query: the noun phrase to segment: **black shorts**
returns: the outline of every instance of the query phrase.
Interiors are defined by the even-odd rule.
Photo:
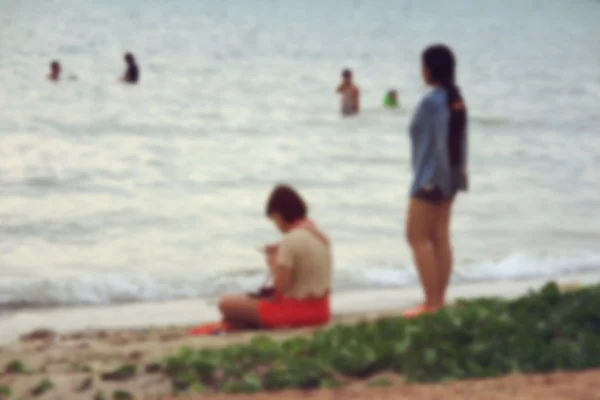
[[[429,189],[422,188],[417,191],[412,197],[432,204],[439,204],[447,200],[444,196],[442,191],[438,187],[434,187]]]

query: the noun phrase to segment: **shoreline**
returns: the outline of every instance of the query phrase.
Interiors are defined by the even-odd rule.
[[[119,304],[106,306],[57,308],[23,309],[0,314],[0,347],[16,340],[22,335],[37,329],[47,329],[62,334],[95,330],[145,330],[160,327],[187,327],[218,320],[219,314],[215,302],[205,299],[183,299],[167,301]],[[373,313],[379,314],[384,313],[398,314],[401,310],[417,304],[422,300],[422,291],[420,286],[397,288],[386,288],[334,293],[332,297],[332,311],[334,320],[349,316]],[[508,298],[516,297],[553,280],[562,285],[582,285],[600,282],[600,271],[539,278],[459,283],[450,286],[447,300],[451,302],[459,298],[466,298],[486,296],[498,296]]]
[[[112,393],[116,390],[123,390],[133,394],[138,398],[158,398],[171,394],[171,382],[168,377],[152,369],[166,357],[176,354],[182,347],[197,348],[217,348],[250,342],[258,333],[253,332],[216,336],[188,336],[187,329],[190,325],[204,322],[193,313],[200,305],[196,300],[161,304],[144,304],[98,309],[59,310],[21,313],[12,317],[21,321],[20,329],[28,325],[48,329],[40,332],[37,338],[23,338],[0,347],[0,386],[10,387],[14,394],[26,394],[47,380],[52,383],[51,398],[88,398],[95,392]],[[354,324],[399,315],[403,308],[411,306],[421,300],[421,288],[412,288],[403,290],[384,290],[337,294],[333,299],[335,314],[332,323]],[[520,296],[547,283],[547,278],[526,280],[457,285],[450,290],[448,300],[453,301],[459,298],[494,297],[512,298]],[[600,273],[561,276],[553,279],[564,291],[600,282]],[[309,335],[319,328],[308,328],[297,330],[258,332],[278,341],[301,335]],[[123,368],[132,368],[137,372],[134,377],[121,380],[105,377]],[[159,315],[163,319],[150,324],[142,324]],[[7,331],[6,320],[1,320],[2,330]],[[201,306],[207,310],[215,307],[205,303]],[[16,373],[6,373],[11,368],[21,371]],[[84,313],[88,313],[85,320],[78,320]],[[60,322],[71,322],[64,327]],[[132,319],[137,311],[137,319]]]

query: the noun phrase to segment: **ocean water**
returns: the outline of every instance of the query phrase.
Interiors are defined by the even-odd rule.
[[[426,89],[420,77],[419,54],[427,44],[442,41],[454,47],[459,63],[459,81],[470,108],[470,191],[456,200],[453,223],[457,281],[514,279],[600,269],[600,186],[598,180],[600,161],[600,1],[587,0],[429,0],[227,1],[152,1],[0,0],[0,250],[0,308],[94,304],[201,297],[254,288],[263,281],[267,269],[257,248],[279,236],[262,211],[269,191],[277,181],[295,184],[310,203],[311,213],[335,241],[335,290],[418,285],[404,231],[408,187],[411,179],[407,127],[413,110]],[[356,118],[342,119],[334,90],[342,68],[351,67],[362,92],[363,113]],[[124,51],[132,51],[140,61],[141,84],[132,88],[118,84]],[[60,59],[65,75],[76,74],[78,81],[53,84],[43,79],[51,59]],[[393,86],[400,91],[401,110],[383,110],[383,94]]]

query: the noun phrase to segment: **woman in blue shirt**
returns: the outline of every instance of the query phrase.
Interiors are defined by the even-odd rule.
[[[456,192],[467,189],[466,161],[467,157],[467,110],[459,89],[455,83],[455,59],[451,50],[445,45],[434,45],[425,49],[422,55],[422,75],[425,82],[432,89],[422,100],[416,111],[410,126],[412,164],[414,173],[407,222],[407,239],[411,247],[425,295],[425,303],[405,312],[405,317],[413,317],[426,312],[433,312],[443,307],[452,268],[452,251],[449,233],[451,208]]]

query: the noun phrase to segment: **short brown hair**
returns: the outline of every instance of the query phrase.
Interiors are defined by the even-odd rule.
[[[266,215],[269,216],[274,213],[279,213],[286,223],[291,223],[299,219],[306,218],[308,211],[307,205],[301,197],[291,186],[283,184],[279,184],[272,191],[267,202],[266,209]]]

